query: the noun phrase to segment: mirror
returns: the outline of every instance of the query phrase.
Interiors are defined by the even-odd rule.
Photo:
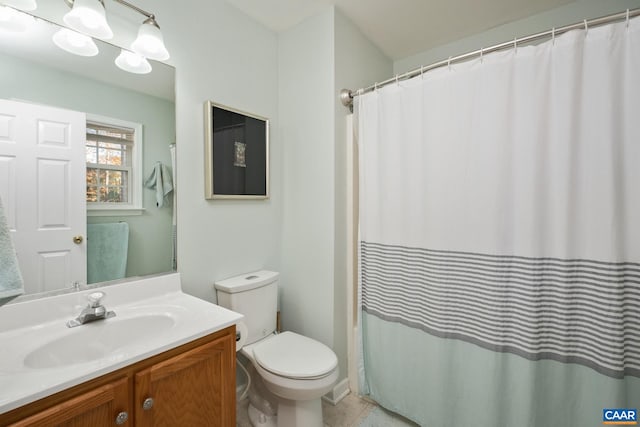
[[[155,190],[144,188],[142,184],[149,178],[158,163],[171,168],[172,162],[171,145],[175,143],[175,110],[174,67],[151,60],[152,73],[141,75],[129,73],[116,67],[114,60],[120,53],[120,48],[98,40],[99,55],[91,57],[82,57],[63,51],[52,42],[52,35],[62,27],[36,17],[25,32],[12,32],[0,29],[0,98],[54,107],[86,113],[88,121],[97,117],[100,122],[105,118],[141,126],[141,170],[134,165],[131,174],[137,178],[132,181],[133,193],[140,192],[142,199],[142,209],[117,210],[107,209],[94,209],[92,203],[87,203],[87,229],[93,224],[128,224],[128,239],[125,277],[135,277],[175,270],[175,227],[173,197],[174,192],[169,193],[163,207],[157,207]],[[25,283],[26,294],[56,290],[31,283]],[[96,189],[87,174],[84,201],[92,194],[95,200]],[[71,288],[74,283],[65,283],[59,288]],[[93,265],[104,264],[101,259]],[[127,191],[125,184],[117,183]],[[114,203],[106,203],[108,209]],[[91,268],[92,262],[86,263]]]

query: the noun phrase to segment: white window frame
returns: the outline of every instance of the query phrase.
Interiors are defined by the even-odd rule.
[[[130,190],[130,196],[129,203],[87,203],[87,216],[119,216],[142,215],[144,211],[142,194],[143,194],[142,182],[143,164],[143,124],[132,122],[99,115],[87,113],[86,117],[86,121],[106,126],[120,127],[134,129],[134,134],[131,165]]]

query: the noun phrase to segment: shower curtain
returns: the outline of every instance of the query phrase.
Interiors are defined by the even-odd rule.
[[[539,45],[515,48],[436,70],[356,97],[357,136],[360,156],[359,327],[360,334],[360,392],[423,426],[521,427],[579,427],[603,425],[604,409],[640,407],[640,19],[624,22],[569,32]]]

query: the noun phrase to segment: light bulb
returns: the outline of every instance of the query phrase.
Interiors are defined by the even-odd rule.
[[[29,15],[11,7],[0,5],[0,30],[3,30],[13,32],[23,32],[27,30],[29,26],[35,22],[35,19]]]
[[[169,53],[165,47],[162,34],[157,24],[153,18],[148,18],[139,28],[136,40],[132,43],[131,47],[133,51],[147,58],[157,60],[165,60],[170,57]]]
[[[64,22],[71,28],[77,31],[93,37],[104,39],[109,39],[113,37],[113,33],[106,20],[105,10],[101,1],[97,0],[74,0],[73,7],[63,18]]]
[[[152,71],[152,68],[147,59],[141,56],[136,53],[132,52],[122,49],[120,55],[116,58],[115,63],[119,68],[123,70],[131,73],[140,74],[146,74]]]
[[[93,56],[97,55],[99,51],[93,39],[87,36],[66,28],[62,28],[53,35],[53,41],[57,46],[66,51],[81,56]]]

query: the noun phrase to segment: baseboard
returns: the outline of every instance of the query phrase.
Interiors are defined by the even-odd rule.
[[[349,384],[348,378],[344,378],[344,379],[337,383],[332,390],[323,396],[322,397],[323,400],[335,406],[344,398],[350,393]]]

